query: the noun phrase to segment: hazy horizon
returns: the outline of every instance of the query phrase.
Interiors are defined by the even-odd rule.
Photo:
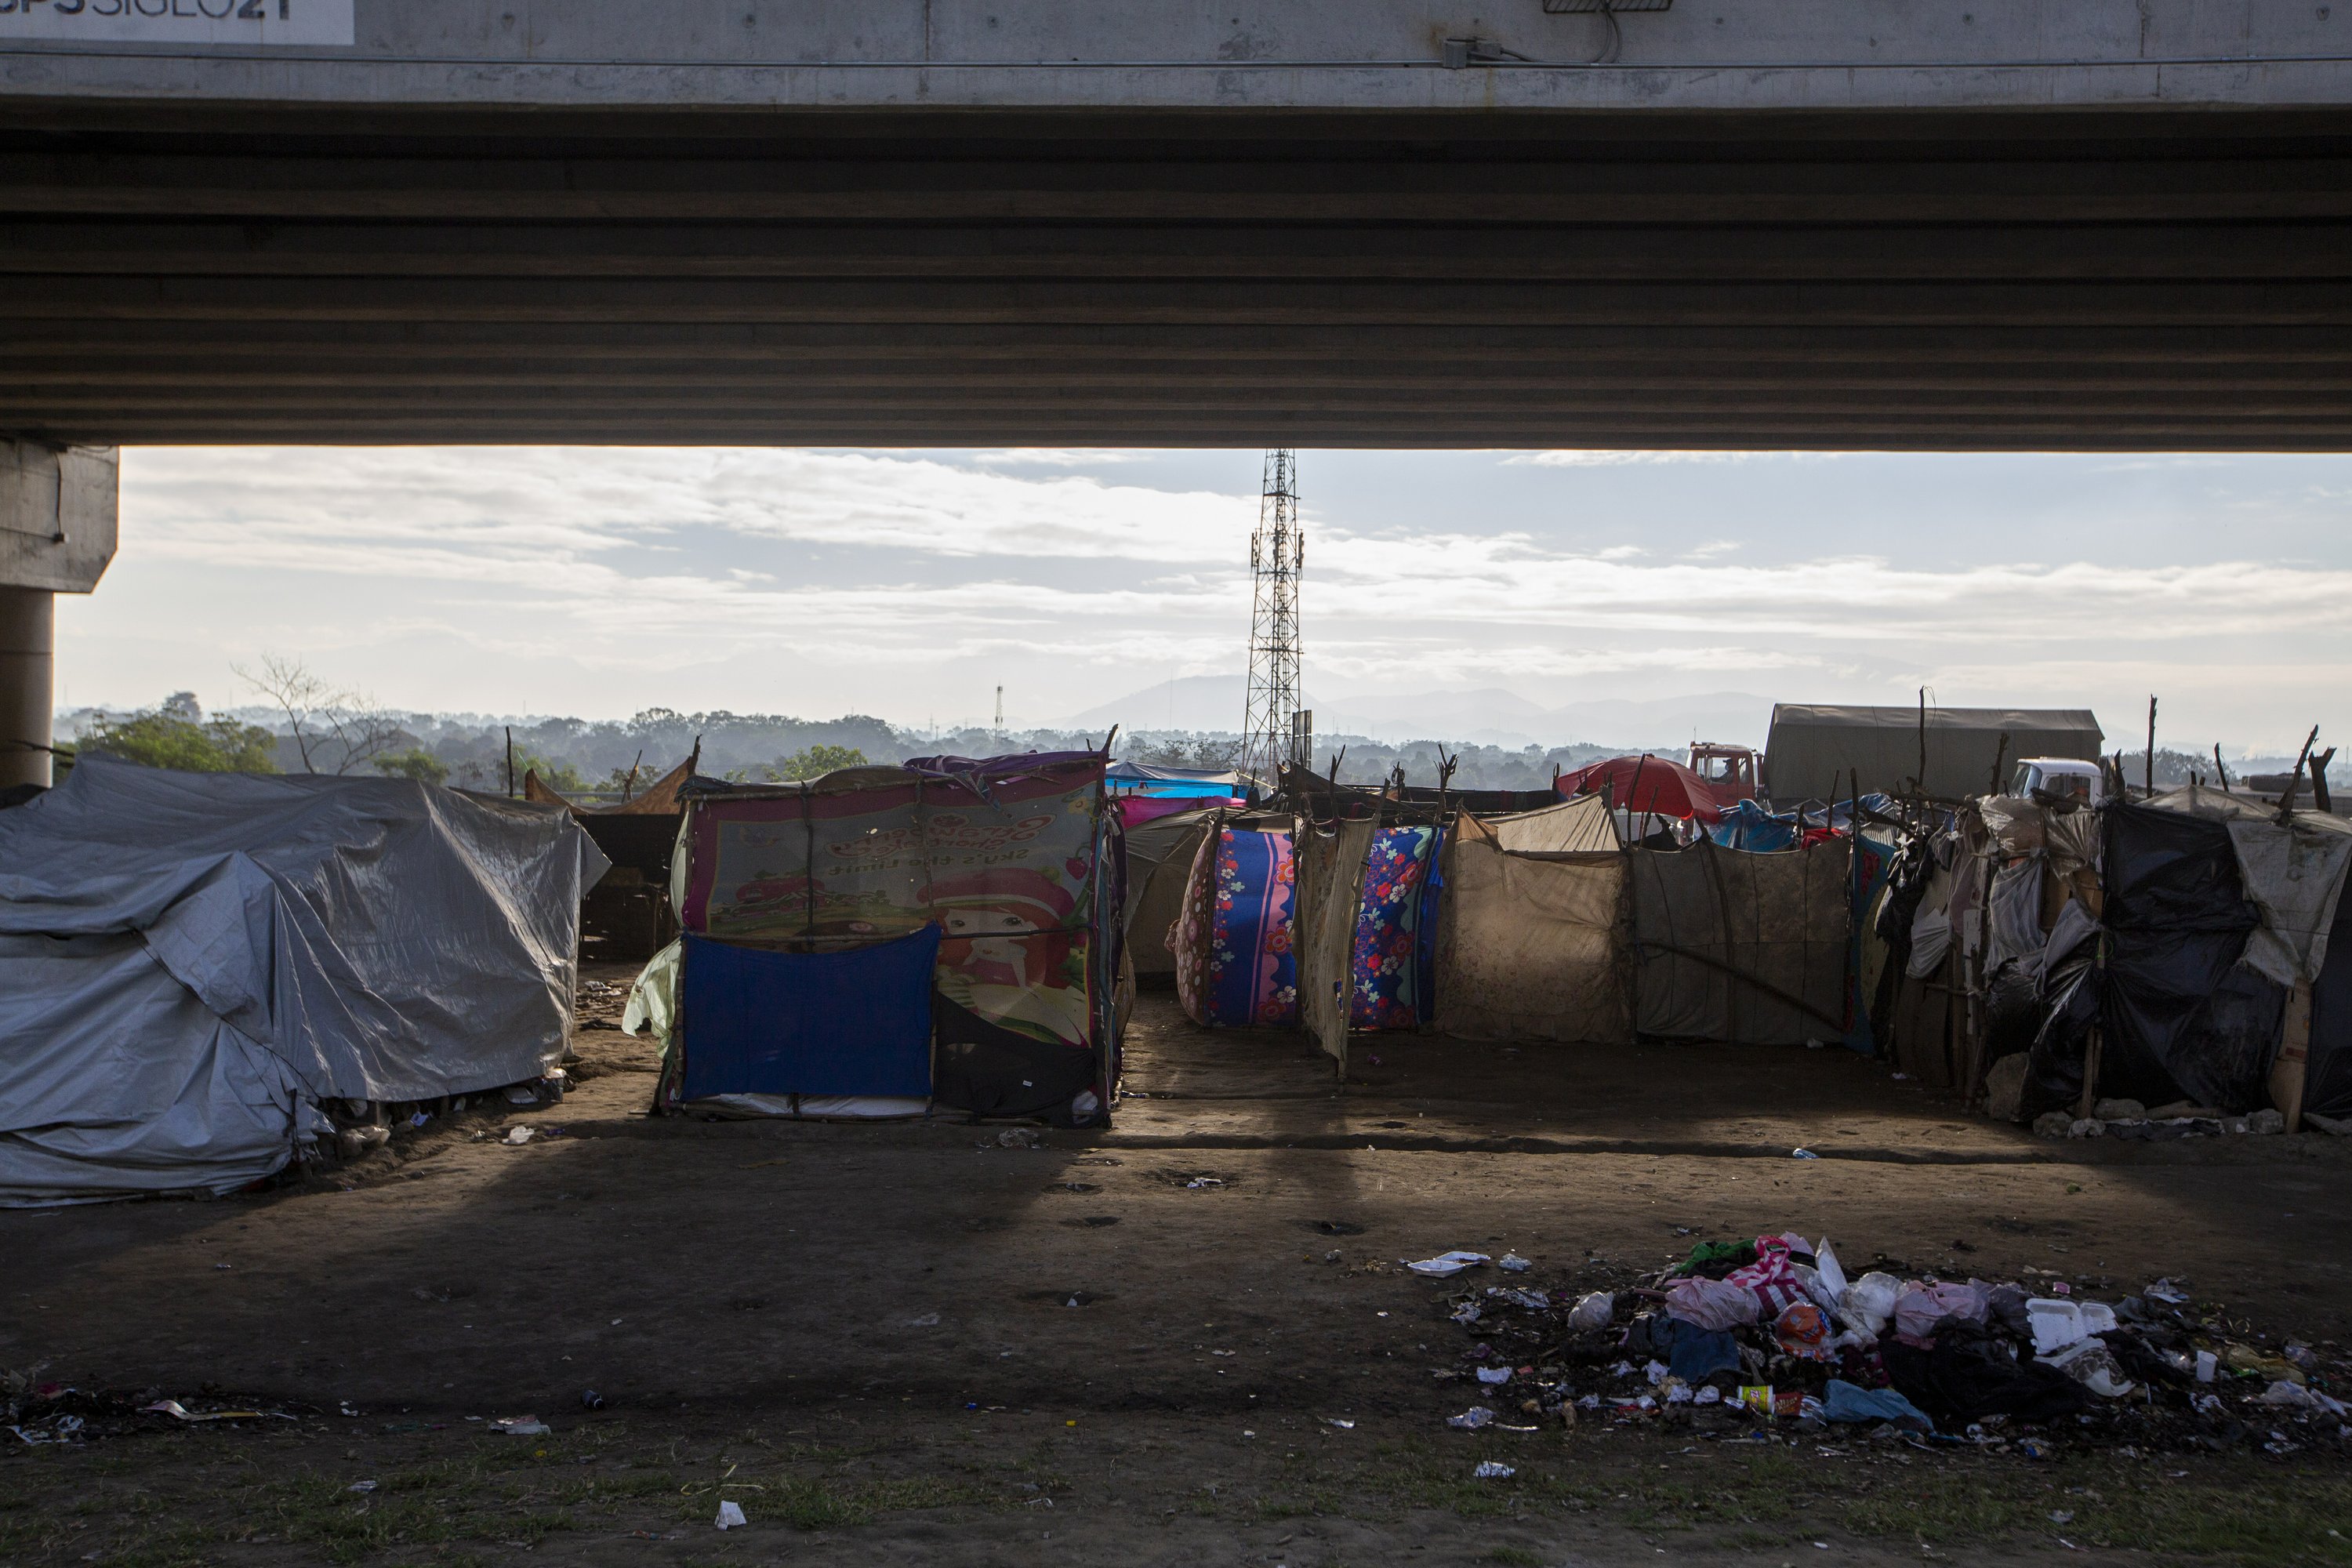
[[[823,716],[863,711],[907,728],[987,723],[1001,682],[1010,729],[1053,727],[1181,677],[1234,677],[1244,664],[1257,451],[893,451],[782,448],[126,448],[121,554],[95,595],[60,598],[58,707],[141,707],[185,689],[216,710],[255,700],[229,668],[276,651],[404,710],[625,718],[646,706]],[[2352,560],[2338,521],[2352,489],[2352,457],[1305,451],[1301,453],[1307,688],[1332,713],[1375,714],[1444,693],[1491,693],[1498,714],[1748,693],[1762,700],[1912,703],[1924,684],[1937,705],[2092,707],[2116,745],[2135,746],[2149,691],[2160,693],[2159,744],[2289,753],[2311,724],[2345,729]],[[1673,738],[1526,733],[1535,743]]]

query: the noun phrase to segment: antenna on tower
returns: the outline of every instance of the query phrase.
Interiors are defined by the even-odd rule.
[[[1003,687],[1000,684],[995,687],[995,702],[993,724],[993,731],[1000,733],[1004,730],[1003,694]]]
[[[1312,714],[1299,708],[1301,647],[1297,580],[1303,564],[1303,533],[1297,521],[1294,449],[1270,449],[1265,456],[1260,519],[1251,542],[1254,595],[1245,721],[1238,771],[1271,790],[1278,782],[1282,763],[1311,767]]]

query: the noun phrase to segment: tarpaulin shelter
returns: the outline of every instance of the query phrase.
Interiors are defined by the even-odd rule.
[[[1773,710],[1765,759],[1765,784],[1775,803],[1841,799],[1857,792],[1901,795],[1918,793],[1957,802],[1999,787],[1992,776],[1997,760],[2004,771],[2018,759],[2042,756],[2094,760],[2102,754],[2103,735],[2090,710],[1927,708],[1899,707],[1781,703]]]
[[[1122,921],[1126,935],[1124,947],[1131,972],[1139,982],[1172,984],[1176,963],[1167,937],[1182,914],[1185,890],[1202,840],[1220,815],[1213,809],[1192,809],[1153,818],[1125,829],[1123,838],[1126,864]]]
[[[1717,792],[1684,764],[1653,754],[1606,759],[1559,775],[1554,787],[1562,798],[1589,795],[1601,795],[1618,810],[1672,819],[1693,819],[1710,826],[1719,818],[1727,803],[1717,798]]]
[[[1617,850],[1519,853],[1507,848],[1494,825],[1464,815],[1447,838],[1436,947],[1435,1023],[1443,1032],[1460,1037],[1623,1043],[1631,1040],[1633,1025],[1626,950],[1626,856]]]
[[[1155,764],[1123,760],[1108,764],[1105,783],[1114,795],[1152,797],[1193,797],[1221,801],[1243,797],[1245,789],[1238,773],[1231,769],[1200,769]]]
[[[923,758],[900,766],[841,769],[804,784],[739,786],[696,779],[684,792],[688,818],[673,879],[687,939],[650,966],[630,1016],[668,1026],[659,1104],[787,1115],[915,1115],[934,1105],[978,1113],[1094,1120],[1108,1103],[1115,1079],[1118,860],[1099,752],[1060,752],[985,759]]]
[[[85,756],[58,788],[0,816],[0,1203],[39,1205],[157,1194],[222,1194],[282,1169],[302,1143],[331,1130],[326,1102],[412,1102],[480,1092],[539,1077],[562,1057],[572,1015],[580,894],[606,864],[567,813],[403,780],[176,773]]]
[[[2326,977],[2352,847],[2352,825],[2330,815],[2298,813],[2283,824],[2273,808],[2210,789],[2191,787],[2167,793],[2141,805],[2115,803],[2105,809],[2105,955],[2095,976],[2101,1036],[2097,1090],[2158,1103],[2184,1098],[2235,1113],[2273,1103],[2292,1116],[2305,1109],[2324,1110],[2308,1096],[2312,1047],[2333,1079],[2339,1040],[2320,1038],[2311,1026],[2313,994]],[[2037,1076],[2050,1064],[2037,1052]]]
[[[1180,1002],[1192,1022],[1212,1026],[1289,1026],[1298,1021],[1297,973],[1293,950],[1296,878],[1292,832],[1223,824],[1204,837],[1192,864],[1181,915],[1171,938]]]
[[[1633,946],[1637,961],[1635,1027],[1647,1037],[1787,1045],[1844,1037],[1853,866],[1852,841],[1841,837],[1788,852],[1754,854],[1723,848],[1704,838],[1679,851],[1630,849]]]
[[[595,941],[592,957],[645,959],[676,936],[677,921],[667,894],[669,862],[684,820],[678,792],[692,776],[699,757],[698,744],[689,757],[625,801],[593,805],[572,801],[546,784],[533,770],[527,770],[521,784],[524,799],[569,809],[612,864],[612,869],[585,895],[582,914],[583,937]]]
[[[584,818],[641,816],[675,817],[681,810],[680,792],[694,775],[699,760],[699,742],[688,759],[624,801],[588,805],[570,799],[540,779],[535,769],[526,769],[521,786],[523,798],[536,803],[559,805]]]

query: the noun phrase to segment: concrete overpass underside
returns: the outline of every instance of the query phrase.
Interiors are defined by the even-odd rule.
[[[2352,126],[2341,111],[1337,112],[390,109],[49,99],[19,85],[0,101],[0,432],[62,443],[499,442],[2339,449],[2352,444]]]

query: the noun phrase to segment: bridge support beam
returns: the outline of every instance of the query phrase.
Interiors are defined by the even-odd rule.
[[[55,596],[58,592],[87,593],[92,590],[115,552],[119,516],[119,460],[117,448],[64,446],[33,440],[0,439],[0,788],[27,784],[47,786],[52,781],[55,668]]]

